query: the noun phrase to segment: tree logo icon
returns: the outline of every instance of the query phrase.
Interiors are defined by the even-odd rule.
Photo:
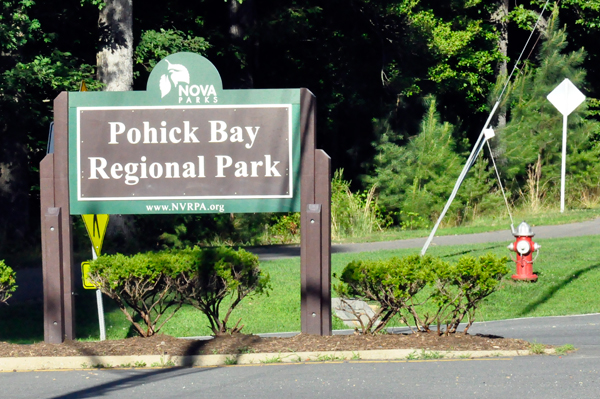
[[[167,59],[168,69],[168,73],[161,76],[159,86],[160,84],[161,98],[164,98],[171,90],[173,86],[177,87],[181,83],[185,83],[189,85],[190,81],[189,71],[184,65],[178,64],[171,64]]]

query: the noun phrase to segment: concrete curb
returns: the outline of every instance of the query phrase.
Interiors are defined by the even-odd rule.
[[[166,356],[155,355],[135,356],[92,356],[0,358],[0,372],[77,369],[85,369],[98,368],[102,369],[139,367],[140,368],[183,367],[211,367],[232,365],[317,362],[338,361],[353,361],[428,360],[453,359],[470,359],[492,357],[512,357],[534,355],[529,350],[497,351],[427,351],[411,349],[395,349],[391,350],[375,350],[320,352],[268,353],[259,353],[232,355]],[[555,354],[555,349],[546,349],[544,354]]]

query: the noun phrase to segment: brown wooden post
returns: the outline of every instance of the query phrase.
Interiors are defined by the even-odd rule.
[[[301,203],[301,331],[306,334],[308,330],[307,322],[309,318],[307,306],[307,281],[308,273],[307,269],[309,248],[308,243],[308,229],[302,228],[302,226],[306,226],[310,223],[306,212],[309,204],[315,204],[314,193],[314,175],[315,125],[315,116],[316,108],[314,95],[308,89],[301,89],[301,128],[300,132],[301,136]]]
[[[72,236],[69,201],[68,160],[68,94],[64,91],[54,100],[54,153],[46,155],[40,164],[40,190],[42,225],[42,248],[44,287],[44,316],[45,340],[51,339],[55,340],[56,331],[61,331],[60,343],[65,339],[74,339],[75,335],[73,294],[74,290],[74,275],[72,255]],[[56,239],[55,234],[60,234],[60,239]],[[59,308],[61,317],[56,317]],[[55,218],[60,217],[60,224]]]
[[[65,339],[75,339],[75,319],[74,296],[75,291],[74,282],[73,254],[72,245],[73,246],[70,210],[69,189],[69,173],[68,166],[69,162],[68,153],[68,93],[63,92],[54,100],[54,154],[55,190],[55,206],[60,207],[62,215],[62,239],[63,257],[62,261],[64,308],[65,316],[64,320],[65,326]]]
[[[331,282],[330,257],[331,234],[330,229],[331,218],[330,211],[331,194],[330,189],[330,159],[322,150],[315,150],[316,134],[316,107],[314,95],[306,89],[301,89],[301,223],[301,332],[319,335],[331,335],[331,299],[330,286]]]
[[[307,232],[306,241],[307,252],[305,257],[306,261],[306,284],[305,288],[306,306],[305,312],[306,320],[306,329],[303,333],[318,335],[323,335],[322,324],[323,299],[322,292],[322,275],[321,271],[322,253],[322,242],[321,238],[322,230],[322,209],[321,204],[310,204],[303,211],[306,216],[307,224],[304,224],[300,227]]]
[[[321,307],[321,327],[322,331],[321,335],[332,335],[331,290],[331,163],[330,157],[322,150],[316,150],[315,155],[315,163],[316,167],[315,178],[315,202],[321,205]]]
[[[44,305],[44,341],[48,343],[62,343],[65,335],[64,324],[63,278],[62,267],[63,260],[62,243],[62,217],[60,208],[51,207],[47,209],[45,215],[43,215],[43,229],[42,233],[44,237],[43,247],[44,265],[43,269]]]

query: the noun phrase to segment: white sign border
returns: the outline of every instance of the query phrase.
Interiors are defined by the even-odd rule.
[[[166,200],[221,200],[244,199],[288,199],[293,198],[294,194],[293,172],[293,127],[292,122],[293,108],[293,104],[240,104],[189,106],[184,105],[154,106],[88,106],[76,107],[77,119],[77,152],[76,156],[77,166],[77,202],[108,201],[142,201],[155,200],[159,201]],[[225,109],[228,108],[288,108],[288,149],[289,153],[288,178],[288,194],[284,195],[252,195],[206,196],[191,196],[131,197],[90,197],[84,198],[81,194],[81,150],[80,145],[82,141],[81,138],[80,111],[93,110],[135,110],[142,109],[146,110],[151,109],[169,110],[186,109]]]

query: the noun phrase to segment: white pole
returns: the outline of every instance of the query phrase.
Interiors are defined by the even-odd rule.
[[[96,294],[98,313],[99,324],[100,336],[100,341],[106,340],[106,334],[104,314],[103,307],[102,293],[100,289],[96,289]],[[97,259],[97,257],[95,249],[92,244],[93,261]]]
[[[565,188],[566,166],[566,161],[567,139],[567,121],[568,115],[563,114],[563,121],[562,154],[561,177],[561,213],[564,213],[565,203]]]
[[[438,228],[447,211],[452,203],[459,189],[469,170],[475,161],[487,139],[484,132],[490,123],[492,118],[500,103],[499,99],[495,104],[489,116],[467,161],[456,182],[453,190],[447,202],[423,247],[421,251],[421,255],[424,256],[433,239]]]

